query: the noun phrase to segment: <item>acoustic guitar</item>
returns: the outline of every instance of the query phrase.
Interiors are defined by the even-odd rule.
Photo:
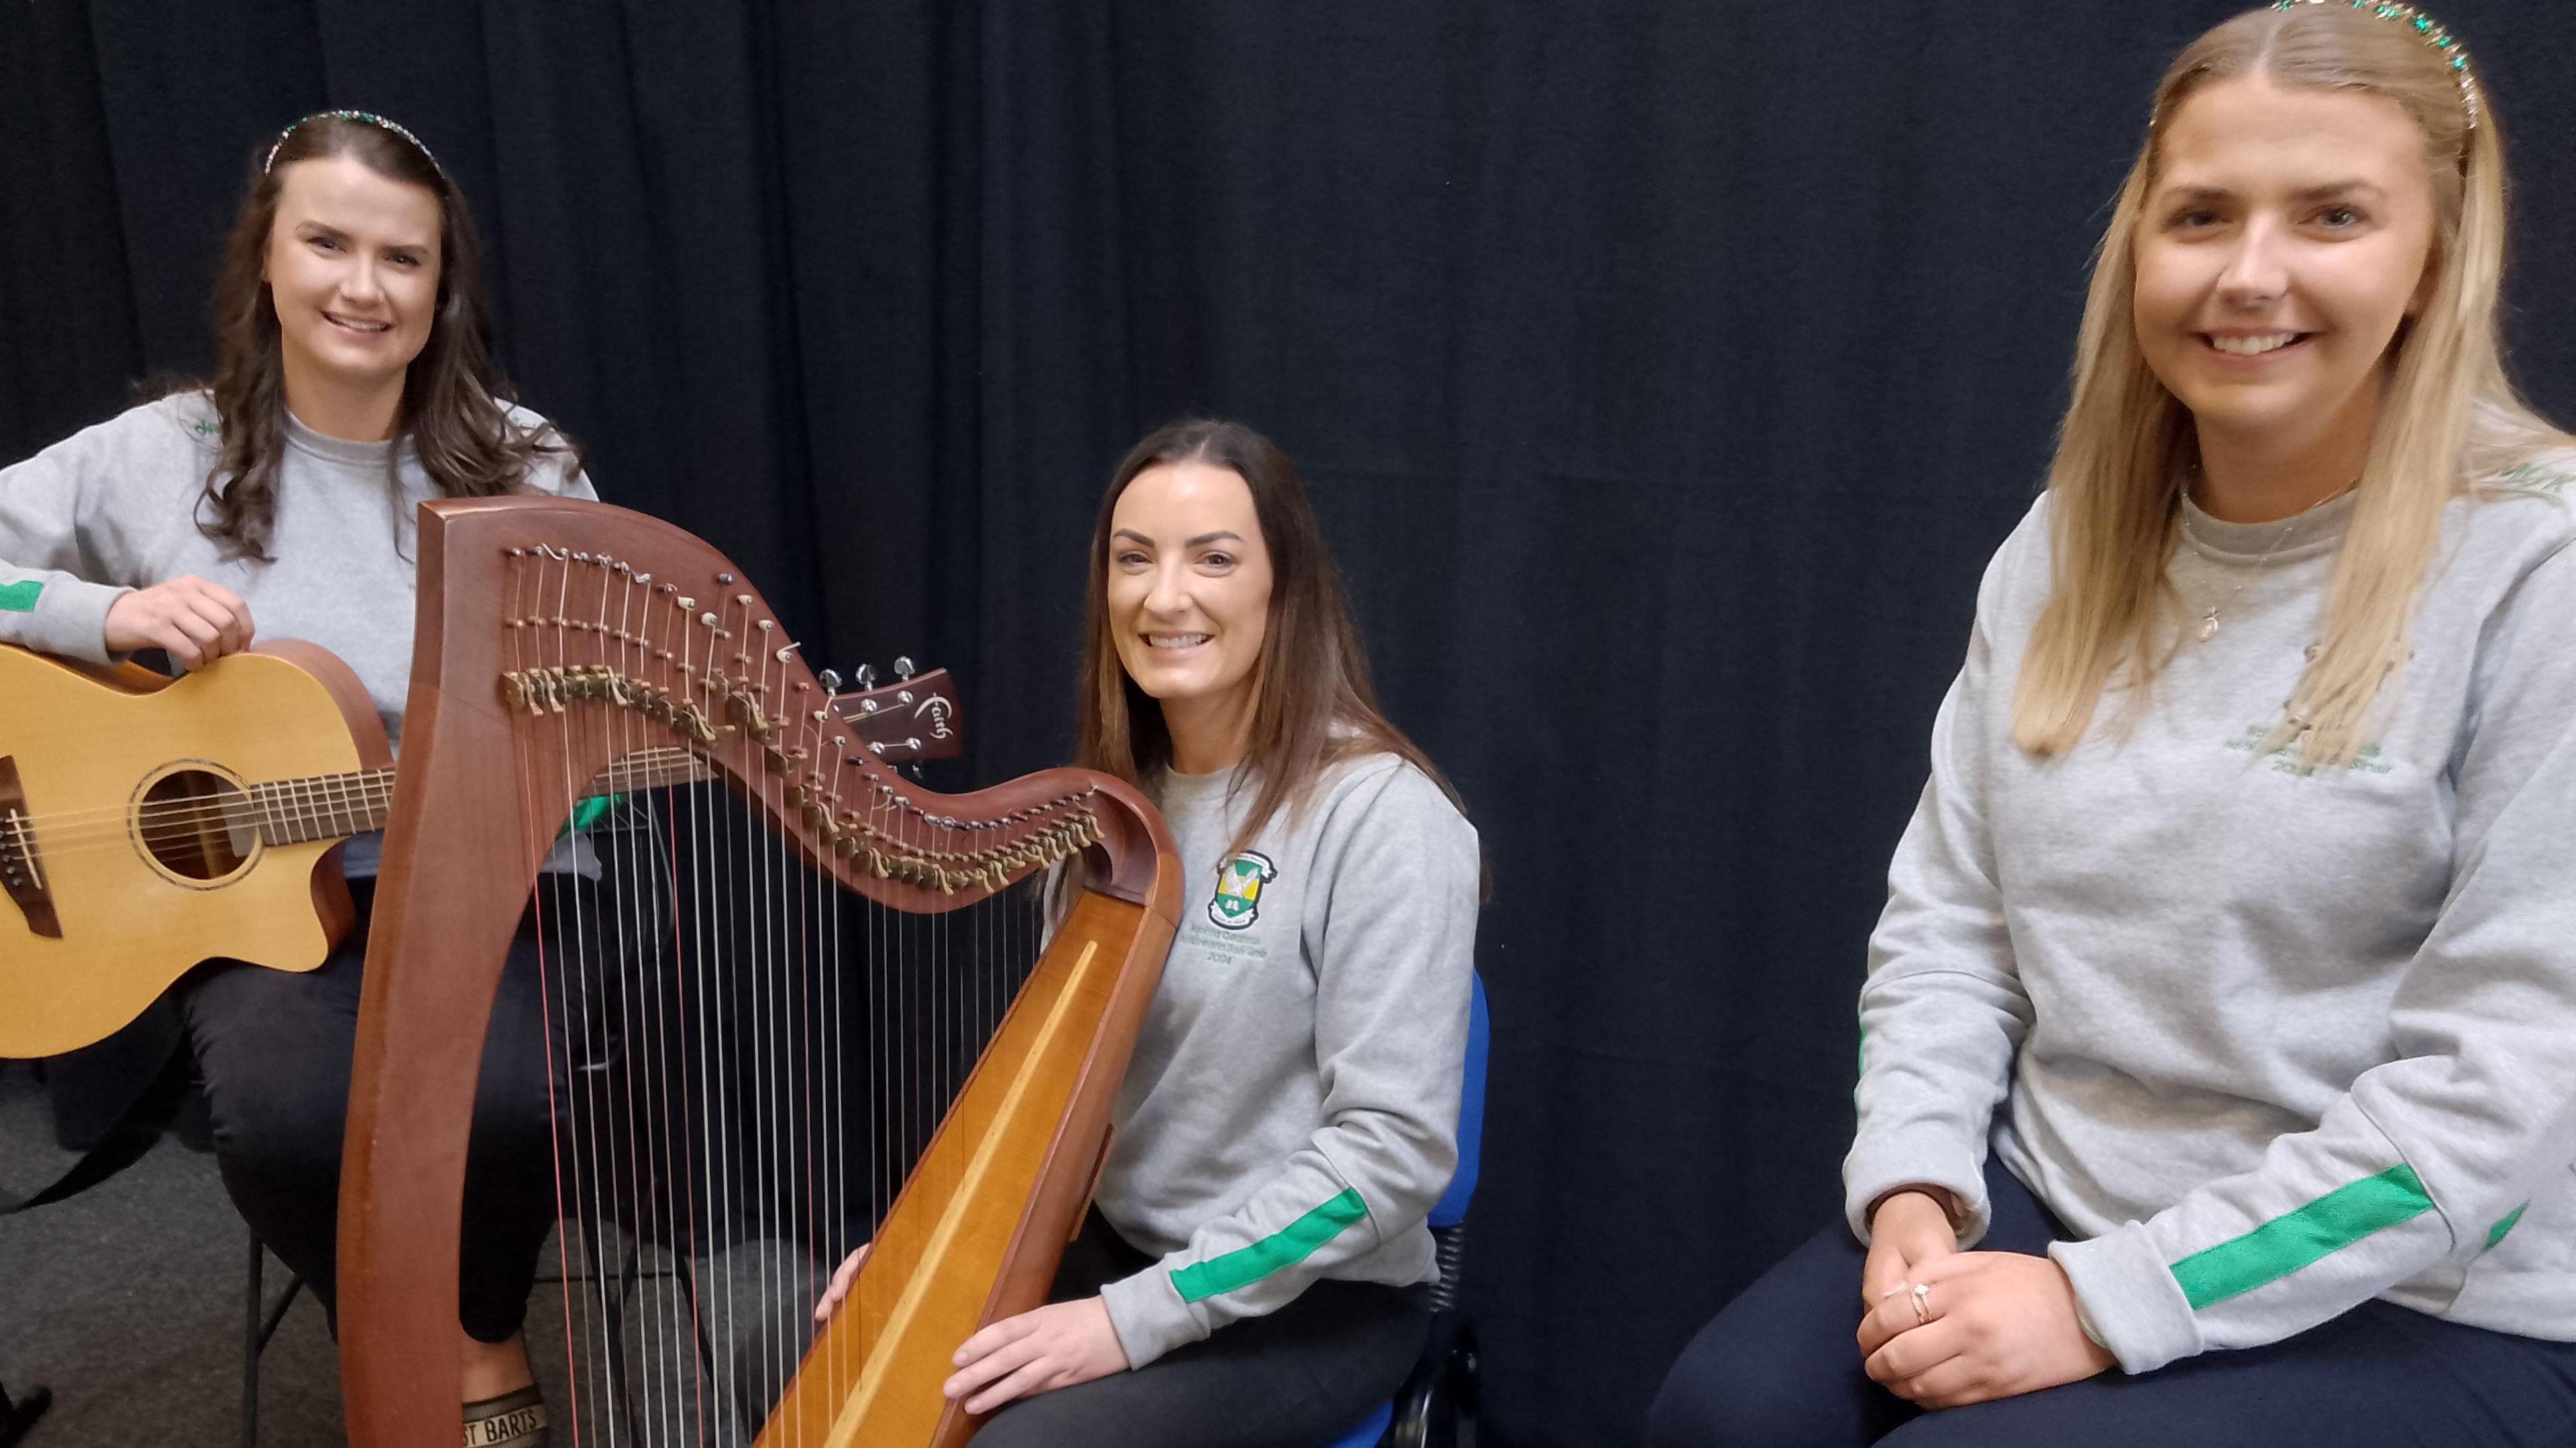
[[[46,1057],[98,1041],[126,1024],[202,959],[227,957],[294,972],[317,968],[355,922],[337,851],[350,835],[385,828],[396,783],[385,731],[365,688],[341,659],[312,643],[276,640],[174,681],[132,665],[102,670],[0,645],[0,1004],[0,1058]],[[899,660],[895,684],[834,694],[829,707],[847,724],[852,745],[887,763],[952,758],[962,752],[962,723],[946,670],[915,675]],[[611,762],[591,783],[594,798],[713,778],[698,745],[646,749]]]

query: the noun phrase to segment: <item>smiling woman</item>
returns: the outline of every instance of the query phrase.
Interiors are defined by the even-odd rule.
[[[1966,661],[1934,727],[1930,780],[1896,855],[1859,1005],[1865,1043],[1844,1215],[1731,1303],[1671,1369],[1648,1431],[1654,1445],[2168,1445],[2558,1444],[2576,1440],[2576,1309],[2563,1290],[2576,1236],[2576,889],[2576,523],[2561,492],[2576,476],[2576,442],[2535,417],[2504,377],[2495,334],[2504,222],[2499,125],[2456,36],[2403,3],[2287,0],[2205,34],[2170,67],[2096,264],[2049,488],[1987,571]]]
[[[489,496],[513,491],[542,462],[579,459],[558,430],[531,414],[509,415],[505,390],[491,362],[479,235],[460,192],[432,155],[408,131],[364,112],[329,112],[298,121],[269,146],[227,243],[215,290],[220,362],[210,392],[221,420],[223,487],[208,486],[206,536],[258,557],[265,553],[288,418],[325,436],[372,443],[403,435],[422,470],[445,497]]]
[[[156,647],[190,670],[250,647],[257,629],[322,645],[350,666],[398,743],[413,651],[415,509],[424,499],[535,491],[591,497],[573,447],[541,417],[513,406],[489,359],[476,233],[460,192],[411,132],[365,112],[332,112],[303,118],[259,149],[213,298],[219,362],[212,382],[133,409],[0,472],[0,642],[102,664],[130,651]],[[337,853],[358,922],[323,966],[304,975],[228,961],[208,962],[173,991],[205,1080],[226,1189],[258,1235],[334,1309],[338,1167],[377,837],[362,834]],[[474,1130],[459,1338],[467,1361],[468,1420],[512,1425],[479,1441],[532,1448],[544,1441],[544,1410],[531,1404],[519,1326],[553,1204],[543,1173],[517,1168],[551,1142],[534,940],[522,937],[502,980]]]
[[[1320,528],[1289,458],[1241,424],[1193,418],[1156,431],[1128,453],[1104,494],[1092,543],[1080,725],[1080,762],[1147,788],[1171,824],[1186,879],[1185,911],[1112,1113],[1113,1134],[1090,1216],[1056,1276],[1048,1305],[989,1326],[960,1346],[948,1393],[991,1419],[975,1437],[979,1448],[1304,1448],[1338,1439],[1393,1393],[1422,1347],[1437,1264],[1425,1219],[1455,1167],[1480,870],[1475,833],[1440,774],[1380,711]]]

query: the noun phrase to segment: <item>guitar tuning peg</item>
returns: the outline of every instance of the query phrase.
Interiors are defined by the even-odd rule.
[[[834,670],[827,668],[820,671],[817,677],[818,681],[829,694],[838,694],[842,681],[840,675]]]
[[[864,693],[875,688],[876,677],[873,665],[863,663],[857,667],[852,683],[853,690]]]
[[[898,656],[893,662],[892,666],[897,682],[907,681],[913,676],[915,669],[913,661],[907,656]]]

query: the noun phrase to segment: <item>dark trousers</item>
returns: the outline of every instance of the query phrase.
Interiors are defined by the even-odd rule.
[[[183,994],[184,1014],[209,1098],[214,1148],[226,1190],[248,1224],[336,1317],[336,1231],[340,1166],[373,882],[352,881],[360,924],[322,966],[307,974],[215,961],[192,976]],[[523,925],[502,976],[483,1053],[465,1183],[460,1241],[460,1317],[463,1330],[482,1342],[502,1342],[520,1330],[540,1248],[554,1221],[549,1093],[538,955],[534,932]]]
[[[1422,1350],[1429,1322],[1428,1289],[1326,1280],[1315,1283],[1277,1313],[1227,1324],[1206,1340],[1177,1349],[1143,1368],[1017,1401],[997,1412],[975,1436],[976,1448],[1322,1448],[1346,1434],[1398,1388]],[[1057,1302],[1095,1295],[1102,1285],[1146,1268],[1153,1260],[1126,1244],[1095,1211],[1063,1259],[1049,1298]]]
[[[1835,1448],[1880,1443],[1908,1448],[2081,1444],[2088,1448],[2375,1448],[2375,1444],[2563,1448],[2576,1443],[2576,1345],[2525,1338],[2455,1324],[2377,1300],[2291,1338],[2259,1348],[2207,1353],[2134,1378],[2114,1369],[2091,1379],[2009,1399],[1925,1414],[1865,1377],[1855,1335],[1861,1316],[1862,1249],[1839,1223],[1797,1249],[1721,1311],[1683,1352],[1651,1409],[1646,1441],[1653,1448],[1759,1445],[1763,1448]],[[2071,1236],[2008,1171],[1988,1166],[1994,1225],[1979,1249],[2040,1254],[2050,1241]]]

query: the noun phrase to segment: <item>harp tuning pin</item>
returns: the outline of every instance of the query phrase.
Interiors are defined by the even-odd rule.
[[[899,656],[892,662],[892,668],[897,681],[908,681],[915,672],[915,665],[908,656]]]
[[[876,677],[874,665],[862,663],[856,670],[852,685],[854,690],[864,692],[871,690],[875,687]]]
[[[818,672],[817,680],[828,693],[838,694],[842,682],[838,673],[832,669],[826,668]]]

